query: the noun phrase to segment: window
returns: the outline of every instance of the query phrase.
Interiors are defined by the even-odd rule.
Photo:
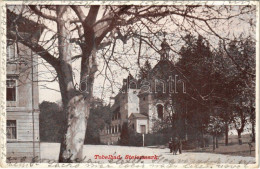
[[[146,133],[146,126],[144,125],[140,125],[141,133],[144,134]]]
[[[6,50],[7,54],[7,60],[13,60],[17,58],[17,49],[16,45],[18,44],[14,43],[14,41],[8,40],[7,51]]]
[[[159,104],[157,106],[157,110],[158,118],[163,119],[163,105]]]
[[[129,83],[129,88],[132,89],[137,89],[137,84],[134,80],[130,80]]]
[[[115,133],[117,133],[118,132],[117,125],[115,127]]]
[[[6,81],[6,89],[7,87],[6,92],[7,101],[16,101],[16,80],[12,80],[10,79]]]
[[[16,120],[7,120],[7,139],[8,139],[12,140],[17,139],[17,135],[16,130],[17,132],[16,125],[17,127]]]

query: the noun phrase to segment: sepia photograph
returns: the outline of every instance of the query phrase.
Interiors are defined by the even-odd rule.
[[[80,163],[82,167],[109,167],[114,166],[123,168],[130,167],[176,167],[180,165],[185,168],[217,167],[254,168],[259,167],[258,158],[259,107],[257,101],[259,94],[259,38],[259,1],[232,4],[222,1],[207,3],[179,3],[175,2],[149,3],[136,2],[106,3],[102,1],[94,3],[86,2],[77,3],[53,2],[29,2],[20,3],[6,2],[1,7],[1,87],[1,167],[29,167],[46,164],[45,167],[64,167],[59,164],[66,163],[68,168]]]

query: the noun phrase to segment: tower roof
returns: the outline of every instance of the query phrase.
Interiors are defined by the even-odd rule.
[[[169,60],[169,55],[170,49],[171,49],[169,44],[167,43],[166,38],[164,38],[162,43],[161,44],[161,50],[159,51],[160,55],[161,55],[160,60]]]
[[[163,41],[161,44],[162,49],[170,48],[169,44],[167,42],[165,37]]]

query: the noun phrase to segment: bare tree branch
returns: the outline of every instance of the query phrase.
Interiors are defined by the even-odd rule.
[[[57,18],[53,16],[49,15],[48,15],[45,13],[44,13],[37,8],[37,6],[33,5],[29,5],[30,9],[36,14],[46,19],[52,20],[53,21],[57,21]]]

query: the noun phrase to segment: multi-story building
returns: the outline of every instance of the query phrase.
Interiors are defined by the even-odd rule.
[[[105,127],[100,133],[100,138],[102,143],[111,144],[117,144],[120,138],[121,130],[123,123],[127,121],[128,127],[132,128],[136,132],[145,134],[153,132],[153,128],[155,121],[161,120],[165,118],[171,114],[168,113],[174,113],[174,107],[173,110],[169,110],[172,105],[171,102],[173,98],[173,94],[177,94],[179,92],[185,93],[185,81],[179,78],[180,74],[177,68],[175,68],[174,63],[170,60],[169,55],[169,46],[165,39],[164,40],[161,45],[162,48],[160,52],[160,60],[150,71],[146,79],[141,79],[135,80],[131,74],[125,79],[123,80],[123,84],[122,88],[119,92],[114,99],[114,103],[111,108],[112,119],[110,124]]]
[[[122,128],[123,123],[128,121],[129,118],[132,113],[136,113],[139,114],[139,107],[138,102],[139,104],[139,99],[138,94],[140,90],[137,86],[131,86],[130,81],[135,79],[130,75],[129,74],[128,78],[123,80],[123,85],[121,91],[113,98],[111,99],[114,99],[114,103],[111,108],[111,116],[112,116],[110,125],[105,126],[105,128],[100,132],[100,136],[101,142],[108,144],[115,144],[119,141],[120,137],[120,133]]]
[[[12,162],[16,161],[19,162],[30,162],[40,160],[40,149],[39,126],[39,97],[38,84],[37,55],[24,45],[13,40],[7,39],[7,66],[6,64],[7,71],[6,87],[7,123],[6,127],[7,147],[7,161]],[[24,22],[19,20],[19,31],[23,37],[26,37],[34,42],[37,42],[41,34],[41,30],[39,27],[35,27],[35,23],[27,20]],[[8,24],[7,29],[13,30],[14,25],[10,22],[17,16],[11,13],[8,17]]]

